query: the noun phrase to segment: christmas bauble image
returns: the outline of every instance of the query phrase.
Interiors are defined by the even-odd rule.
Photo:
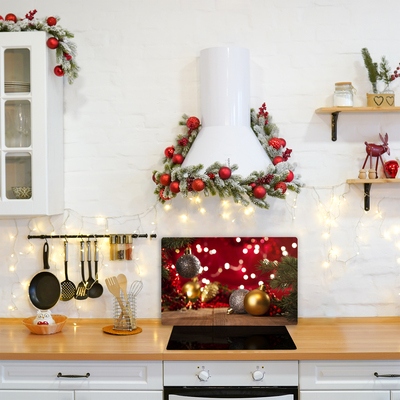
[[[159,180],[162,185],[167,186],[171,183],[171,176],[168,174],[163,174],[161,175]]]
[[[59,41],[54,37],[52,37],[47,40],[47,46],[51,49],[56,49],[58,47],[59,43]]]
[[[187,126],[190,130],[194,130],[198,128],[200,125],[200,120],[196,117],[190,117],[187,121]]]
[[[178,181],[174,181],[173,183],[172,181],[169,187],[171,192],[174,193],[179,193],[180,191],[180,186],[179,188],[180,182]]]
[[[54,72],[56,76],[60,77],[64,75],[64,72],[61,66],[62,65],[58,65],[54,68]]]
[[[176,265],[176,270],[178,274],[182,277],[186,279],[191,279],[198,275],[200,271],[201,265],[199,259],[195,256],[191,254],[190,249],[187,249],[183,255],[177,260]]]
[[[192,189],[198,192],[202,191],[205,187],[205,183],[200,179],[195,179],[192,184]]]
[[[259,289],[255,289],[251,291],[245,296],[244,301],[244,307],[247,312],[248,313],[255,316],[260,316],[265,314],[268,310],[270,306],[270,298],[268,294],[264,292],[262,284]]]
[[[245,289],[238,289],[234,291],[233,291],[229,299],[229,304],[233,311],[234,312],[240,314],[246,313],[246,311],[244,307],[244,300],[245,296],[249,293],[249,290]]]
[[[284,194],[286,192],[287,188],[286,184],[283,182],[279,182],[275,185],[274,190],[282,189],[280,190],[282,190],[282,194]]]
[[[204,302],[208,302],[210,301],[218,294],[219,290],[218,284],[216,282],[212,282],[212,283],[207,284],[204,288],[201,294],[201,301]]]
[[[200,296],[201,292],[201,287],[199,283],[197,278],[192,279],[194,280],[185,283],[182,287],[182,293],[186,295],[189,299],[194,299]]]
[[[261,199],[265,197],[266,193],[266,189],[262,186],[255,186],[253,190],[254,197]]]
[[[219,175],[221,179],[225,180],[230,178],[232,172],[230,168],[226,167],[221,167],[219,171]]]

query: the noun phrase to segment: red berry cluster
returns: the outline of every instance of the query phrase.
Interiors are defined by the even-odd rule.
[[[25,18],[29,20],[33,20],[34,18],[34,16],[37,12],[36,8],[35,10],[31,11],[28,12],[25,16]]]
[[[162,308],[162,312],[165,308],[165,307],[172,311],[179,310],[186,307],[186,303],[184,297],[182,296],[176,296],[165,294],[161,296]]]
[[[266,105],[264,102],[260,108],[259,107],[259,112],[258,117],[264,117],[265,119],[265,125],[269,124],[268,123],[268,114],[269,114],[266,110]]]
[[[392,81],[399,77],[400,77],[400,64],[399,62],[399,66],[396,68],[391,76],[391,79]]]
[[[259,185],[268,184],[271,182],[274,177],[274,175],[268,174],[264,176],[258,179],[257,179],[256,183]]]
[[[210,179],[213,180],[215,179],[215,174],[211,173],[209,173],[207,174]]]
[[[183,138],[179,140],[178,139],[178,144],[181,146],[186,146],[188,144],[189,140],[187,138]]]
[[[284,153],[282,155],[284,161],[288,161],[287,160],[290,156],[292,151],[291,149],[286,149]]]
[[[193,189],[192,185],[195,179],[191,177],[188,177],[187,180],[187,187],[189,192],[193,191]]]

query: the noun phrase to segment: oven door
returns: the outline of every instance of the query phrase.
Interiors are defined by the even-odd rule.
[[[298,400],[298,387],[164,387],[164,400],[217,400],[222,398],[225,400],[236,400],[240,399],[251,400]]]

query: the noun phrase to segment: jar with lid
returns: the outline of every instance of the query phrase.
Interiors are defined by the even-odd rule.
[[[132,260],[133,258],[133,240],[132,235],[126,235],[125,238],[125,259],[128,260]]]
[[[109,236],[110,246],[110,260],[113,261],[117,259],[117,247],[116,236],[117,235],[113,234]]]
[[[117,235],[117,260],[124,260],[125,258],[125,235]]]
[[[338,107],[352,107],[353,105],[353,91],[355,91],[355,88],[353,87],[351,82],[337,82],[339,83],[335,83],[335,89],[333,97],[333,106]]]

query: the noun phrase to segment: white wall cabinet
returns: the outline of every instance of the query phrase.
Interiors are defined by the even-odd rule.
[[[56,65],[55,52],[47,47],[46,42],[50,36],[44,32],[1,32],[0,37],[0,216],[8,215],[13,216],[48,215],[62,213],[64,208],[63,149],[63,78],[57,77],[53,71]]]
[[[299,366],[299,374],[300,400],[385,400],[400,400],[400,361],[374,361],[300,361]]]

